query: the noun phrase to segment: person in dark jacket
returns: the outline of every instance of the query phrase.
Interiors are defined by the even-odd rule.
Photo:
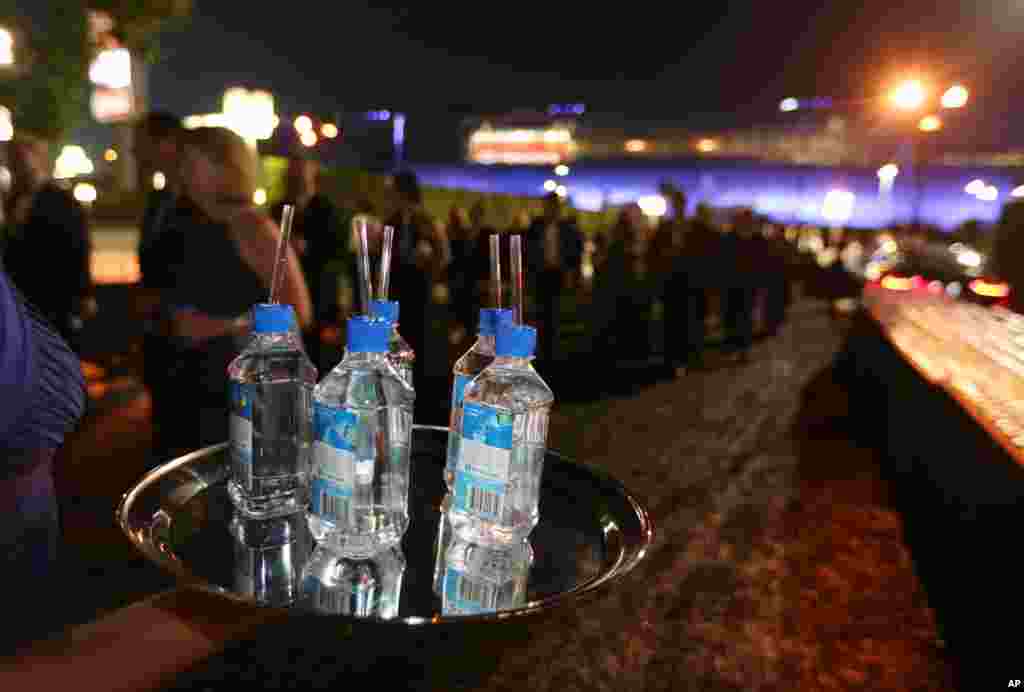
[[[14,182],[11,196],[7,201],[7,218],[10,230],[4,254],[4,261],[9,277],[23,295],[56,329],[65,340],[77,350],[77,339],[84,321],[96,313],[90,266],[90,239],[86,213],[70,193],[51,179],[48,170],[50,161],[47,141],[27,133],[21,133],[9,144],[10,162]]]
[[[583,250],[583,237],[578,227],[570,221],[562,218],[562,205],[560,197],[554,192],[545,197],[543,215],[533,220],[525,235],[525,261],[531,277],[536,283],[533,291],[536,297],[541,325],[538,348],[539,359],[549,363],[556,360],[560,334],[560,301],[563,288],[572,285],[580,273]]]
[[[31,604],[31,617],[8,617],[0,627],[0,655],[8,654],[16,646],[54,631],[62,624],[60,595],[68,591],[68,585],[59,583],[58,566],[60,536],[57,499],[54,480],[54,455],[83,414],[86,398],[83,378],[77,357],[42,315],[26,303],[9,281],[7,274],[0,269],[0,388],[6,400],[0,410],[0,571],[6,592],[22,604]]]

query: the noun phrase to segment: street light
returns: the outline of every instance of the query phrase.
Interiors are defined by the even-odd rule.
[[[958,84],[952,86],[943,93],[941,100],[941,104],[944,109],[953,109],[960,108],[966,105],[969,95],[969,91],[963,86]]]
[[[913,111],[919,109],[924,102],[927,94],[924,84],[919,79],[912,79],[904,82],[897,86],[890,94],[890,100],[895,107],[901,110],[908,111]]]

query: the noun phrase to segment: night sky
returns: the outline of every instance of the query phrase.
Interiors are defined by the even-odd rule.
[[[150,106],[185,114],[217,110],[223,89],[232,84],[271,90],[281,113],[355,111],[386,107],[409,112],[409,150],[412,158],[442,158],[455,147],[455,124],[462,115],[583,101],[591,111],[620,113],[634,119],[675,120],[700,127],[743,124],[773,117],[779,100],[786,96],[828,96],[843,100],[877,96],[887,80],[917,65],[937,82],[962,79],[972,90],[971,114],[965,114],[962,128],[979,147],[1010,143],[1009,121],[1019,77],[1013,69],[1021,50],[1012,40],[1024,25],[1024,6],[1014,0],[980,0],[976,2],[808,1],[721,3],[678,3],[671,13],[650,3],[619,3],[604,11],[594,3],[414,3],[414,7],[386,7],[387,3],[332,2],[276,3],[266,8],[232,0],[198,0],[189,26],[163,37],[164,59],[150,71]]]

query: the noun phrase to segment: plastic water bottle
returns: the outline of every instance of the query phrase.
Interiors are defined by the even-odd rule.
[[[372,316],[390,323],[392,327],[388,343],[388,359],[402,377],[411,387],[415,387],[413,380],[413,368],[416,355],[413,350],[399,333],[399,303],[395,301],[371,300],[370,305],[370,311]]]
[[[291,305],[259,304],[253,308],[253,335],[249,343],[228,367],[231,409],[230,420],[230,451],[231,471],[228,487],[229,496],[238,511],[250,517],[270,517],[304,510],[308,503],[308,478],[312,432],[311,419],[311,395],[317,379],[317,371],[304,351],[298,335],[294,329],[295,317]]]
[[[329,546],[320,546],[314,552],[302,573],[302,595],[313,609],[321,613],[390,619],[398,615],[404,574],[406,569],[406,562],[400,546],[394,546],[367,558],[351,558],[336,552]]]
[[[528,540],[503,546],[476,544],[456,539],[448,546],[444,556],[445,571],[441,587],[442,613],[446,615],[473,615],[513,609],[522,606],[526,601],[529,569],[533,560],[533,552]]]
[[[235,591],[263,604],[283,607],[299,599],[302,570],[312,551],[312,542],[302,511],[293,514],[262,519],[251,519],[237,513],[228,528],[235,540]]]
[[[388,342],[391,331],[390,322],[359,316],[348,319],[347,355],[316,387],[313,394],[314,443],[309,526],[314,538],[346,556],[368,557],[401,541],[408,525],[408,494],[410,471],[410,450],[414,394],[412,387],[398,374],[388,359]]]
[[[454,494],[448,513],[454,532],[463,540],[483,544],[520,542],[526,538],[539,520],[538,510],[540,483],[543,470],[549,414],[554,398],[550,389],[530,364],[536,345],[536,330],[529,326],[500,323],[497,328],[495,361],[467,386],[464,397],[461,430],[461,447],[456,467]]]
[[[458,460],[463,399],[466,386],[488,366],[492,363],[495,357],[495,338],[497,325],[502,322],[512,322],[512,311],[493,308],[485,308],[480,310],[478,337],[473,346],[456,361],[453,370],[453,384],[445,479],[449,493],[453,489],[456,466]]]

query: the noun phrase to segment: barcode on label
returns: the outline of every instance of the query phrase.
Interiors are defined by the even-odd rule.
[[[500,511],[502,497],[497,493],[491,492],[475,486],[470,486],[469,503],[469,511],[478,512],[482,514],[499,515]]]
[[[322,516],[335,519],[347,517],[348,513],[348,499],[331,495],[325,491],[321,491],[320,496],[320,512]]]
[[[467,579],[460,576],[458,590],[458,597],[460,601],[468,601],[479,605],[486,608],[490,608],[495,607],[496,603],[497,589],[492,585]]]

